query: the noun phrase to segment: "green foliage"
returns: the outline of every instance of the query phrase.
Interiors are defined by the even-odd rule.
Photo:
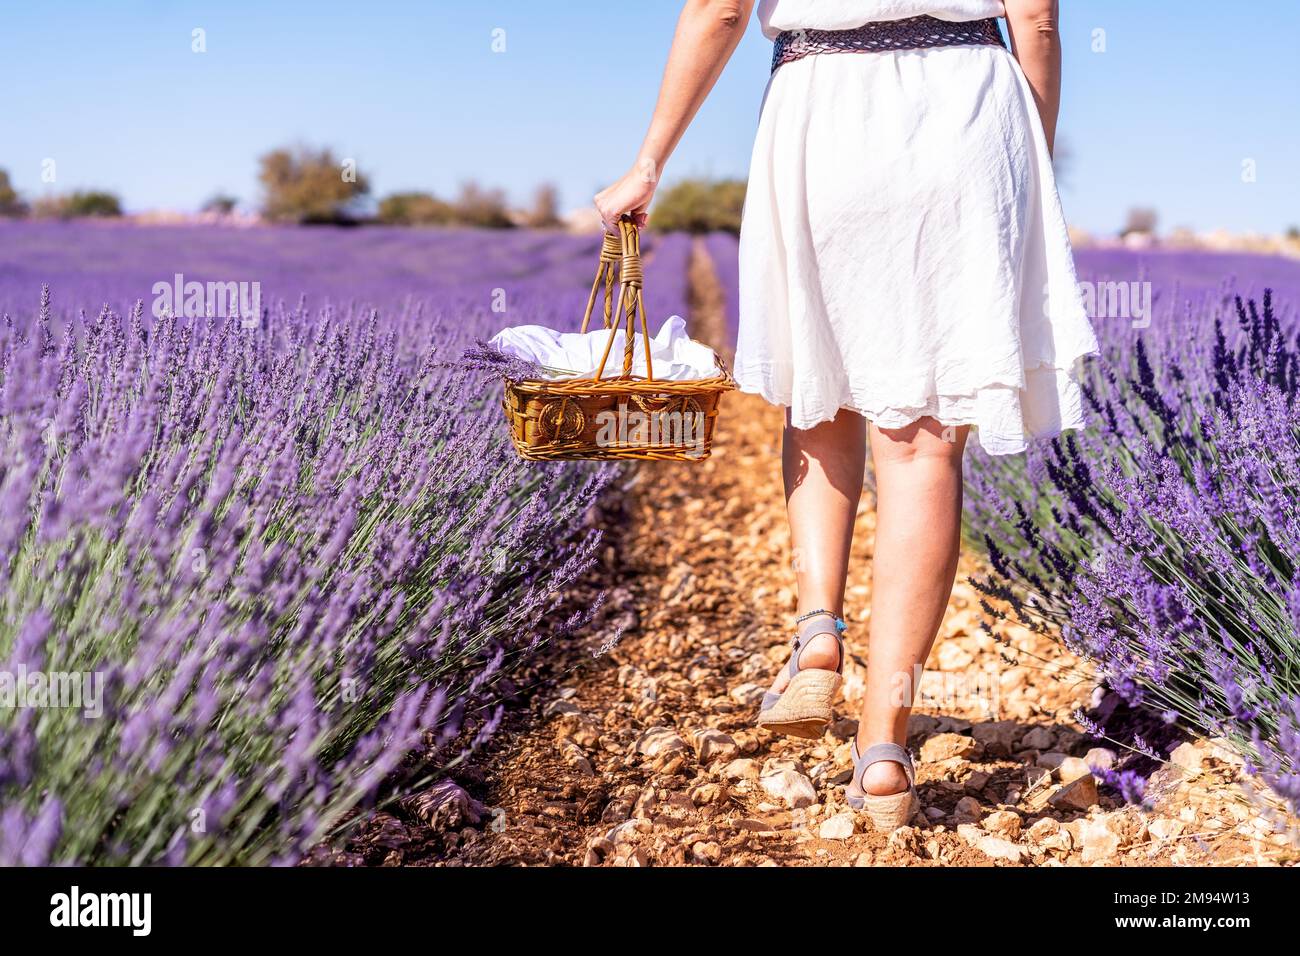
[[[510,228],[515,225],[509,213],[504,191],[497,189],[484,189],[471,180],[462,185],[460,193],[454,203],[456,222],[461,225],[482,228]]]
[[[421,226],[454,224],[455,213],[451,205],[427,192],[412,191],[390,194],[378,203],[377,218],[381,223],[392,225]]]
[[[265,191],[263,213],[271,221],[309,223],[335,223],[352,221],[355,217],[349,207],[370,191],[369,180],[349,162],[339,161],[328,147],[317,150],[306,147],[278,149],[261,156],[259,179]]]
[[[47,197],[37,200],[33,207],[33,212],[37,217],[66,219],[96,217],[101,218],[118,217],[122,215],[121,203],[117,196],[105,191],[90,190],[78,191],[63,195]]]
[[[481,228],[512,228],[515,224],[502,190],[484,188],[471,181],[464,184],[456,200],[448,202],[426,192],[414,191],[390,194],[379,202],[376,219],[383,224],[418,226],[461,226]],[[547,207],[545,198],[540,196],[533,212],[524,217],[527,224],[542,227],[558,224],[552,205]]]
[[[237,198],[223,193],[217,193],[206,200],[201,208],[202,213],[217,213],[221,215],[228,215],[233,212],[238,203]]]
[[[547,183],[539,186],[534,196],[533,204],[524,217],[524,224],[531,228],[555,228],[563,225],[559,213],[559,200],[557,188],[552,184]]]
[[[1131,234],[1154,234],[1158,223],[1158,215],[1155,209],[1144,207],[1136,207],[1130,209],[1127,214],[1125,224],[1120,233],[1121,237],[1125,237]]]
[[[26,214],[27,208],[12,185],[8,172],[0,168],[0,216],[7,217],[18,217]]]
[[[742,180],[731,180],[686,179],[678,182],[657,197],[651,212],[651,226],[662,231],[683,231],[699,234],[721,231],[739,234],[746,184]]]

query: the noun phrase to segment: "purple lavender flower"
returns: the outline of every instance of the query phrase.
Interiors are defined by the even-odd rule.
[[[504,677],[532,654],[555,597],[591,566],[599,537],[583,521],[612,471],[592,464],[527,464],[513,453],[496,400],[459,356],[504,325],[535,322],[576,329],[599,242],[589,237],[411,231],[195,230],[0,223],[0,552],[0,666],[90,676],[104,687],[101,717],[73,707],[0,709],[0,864],[65,862],[131,864],[292,862],[386,791],[482,745],[498,727]],[[148,299],[153,283],[179,273],[195,280],[244,279],[262,282],[264,314],[248,327],[237,317],[155,316]]]
[[[1280,312],[1267,289],[1255,301],[1221,294],[1201,292],[1197,308],[1169,312],[1148,328],[1098,321],[1105,353],[1088,386],[1090,404],[1103,412],[1089,429],[1017,458],[992,458],[972,450],[967,522],[987,543],[994,575],[976,582],[995,599],[1017,594],[1015,605],[1062,629],[1068,648],[1092,660],[1102,680],[1128,703],[1196,734],[1225,737],[1280,796],[1295,800],[1290,781],[1297,768],[1285,733],[1289,704],[1300,692],[1293,663],[1300,649],[1295,596],[1300,566],[1300,394],[1294,370],[1300,351],[1300,330],[1292,307]],[[1106,732],[1089,714],[1079,720],[1092,735]],[[1117,778],[1120,788],[1135,789],[1135,781]],[[1134,268],[1108,259],[1109,269]]]

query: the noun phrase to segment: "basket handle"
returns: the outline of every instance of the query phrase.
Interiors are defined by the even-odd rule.
[[[616,270],[616,264],[623,254],[620,234],[604,233],[597,271],[586,307],[580,331],[585,334],[588,330],[598,292],[604,285],[603,320],[603,328],[610,329],[612,322],[613,295],[612,291]]]
[[[602,376],[622,319],[626,316],[626,336],[622,373],[619,377],[630,377],[633,359],[634,331],[638,321],[643,338],[646,366],[646,381],[654,381],[648,328],[643,305],[643,269],[640,253],[639,230],[630,216],[620,218],[618,234],[604,234],[596,277],[592,287],[580,331],[586,333],[593,313],[597,292],[604,286],[603,326],[610,334],[593,380],[599,380]],[[619,294],[616,304],[613,295],[616,270],[619,278]]]

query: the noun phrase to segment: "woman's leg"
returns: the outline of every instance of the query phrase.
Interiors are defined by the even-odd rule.
[[[877,492],[877,508],[873,560],[872,605],[865,698],[857,736],[859,748],[886,741],[905,745],[907,721],[917,688],[912,686],[915,666],[926,661],[950,597],[957,566],[962,502],[962,456],[969,428],[944,426],[927,417],[905,428],[885,431],[870,425],[870,439]],[[864,775],[863,788],[868,793],[881,795],[902,792],[909,785],[901,767],[889,761],[872,765]]]
[[[835,419],[805,430],[791,427],[788,415],[783,435],[783,474],[798,590],[798,614],[822,608],[841,615],[854,522],[863,482],[866,448],[866,423],[860,415],[849,410],[840,410]],[[801,668],[835,669],[839,659],[837,643],[829,634],[812,638],[800,658]],[[781,691],[790,679],[783,668],[772,689]]]

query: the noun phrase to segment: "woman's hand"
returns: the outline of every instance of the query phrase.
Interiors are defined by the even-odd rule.
[[[638,228],[644,227],[647,219],[646,212],[654,194],[657,184],[653,164],[645,163],[630,171],[613,184],[596,195],[594,202],[606,230],[612,233],[616,231],[619,218],[625,214],[631,215]]]

